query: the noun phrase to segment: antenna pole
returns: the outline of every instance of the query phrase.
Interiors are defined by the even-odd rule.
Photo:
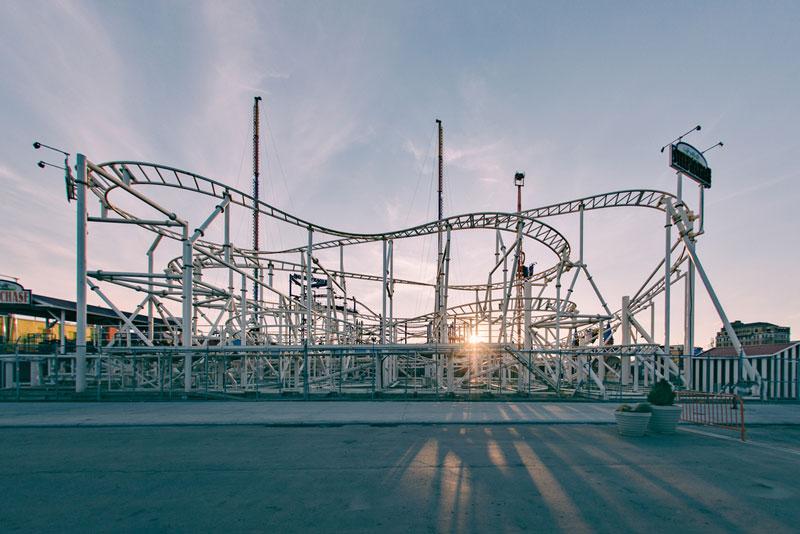
[[[252,244],[254,252],[259,252],[259,212],[258,203],[259,197],[260,175],[259,166],[260,162],[259,151],[259,102],[263,99],[259,96],[254,97],[253,113],[253,196],[255,200],[252,215]],[[255,304],[259,301],[259,291],[260,269],[256,266],[253,270],[253,300]]]
[[[444,273],[443,252],[443,239],[441,222],[443,218],[443,129],[441,120],[436,119],[436,123],[438,128],[438,208],[437,241],[437,274],[435,302],[437,321],[436,321],[439,331],[435,332],[436,342],[442,342],[443,338],[442,332],[446,332],[446,325],[442,323],[444,322],[443,297],[443,290],[442,286]]]

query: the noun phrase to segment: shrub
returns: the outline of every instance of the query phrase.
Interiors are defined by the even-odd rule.
[[[636,413],[649,413],[652,411],[649,403],[645,402],[643,403],[639,403],[634,406],[627,404],[620,405],[616,410],[617,412]]]
[[[658,406],[669,406],[673,404],[675,398],[675,394],[670,383],[663,378],[653,385],[646,399],[652,404]]]

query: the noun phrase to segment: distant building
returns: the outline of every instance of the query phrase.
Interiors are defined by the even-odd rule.
[[[742,345],[748,346],[755,345],[782,344],[790,342],[790,328],[764,322],[744,323],[740,321],[733,321],[732,326]],[[716,334],[715,347],[729,347],[733,345],[724,327]]]
[[[695,355],[699,354],[703,351],[702,347],[694,347],[690,354],[686,353],[684,345],[670,345],[670,355],[678,357],[688,355]]]

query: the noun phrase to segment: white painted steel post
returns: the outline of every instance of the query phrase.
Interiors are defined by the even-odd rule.
[[[59,324],[59,353],[62,355],[66,354],[66,344],[65,321],[65,311],[62,309],[60,313]],[[56,360],[56,365],[58,365],[58,360]]]
[[[440,302],[442,309],[442,343],[448,343],[448,315],[447,315],[449,291],[450,266],[451,252],[451,232],[452,228],[448,223],[446,231],[446,241],[444,255],[443,272],[442,297]]]
[[[272,288],[273,287],[274,279],[274,264],[270,261],[267,268],[268,272],[268,281],[267,283],[268,287]]]
[[[388,241],[388,252],[389,256],[388,265],[388,284],[387,288],[389,309],[388,312],[388,324],[390,329],[388,338],[390,343],[396,343],[396,336],[394,320],[394,309],[393,305],[394,291],[394,271],[393,267],[394,263],[393,259],[394,243],[393,239]]]
[[[564,262],[563,258],[560,258],[556,283],[556,321],[555,326],[556,350],[560,351],[561,347],[560,339],[561,321],[561,278]],[[558,359],[556,382],[556,394],[560,397],[560,389],[563,371],[563,358],[559,351],[558,353]]]
[[[494,271],[490,271],[487,283],[487,293],[488,321],[488,341],[492,343],[493,335],[493,296],[494,292],[492,288],[492,278]],[[495,266],[498,266],[500,255],[500,231],[497,229],[495,239]]]
[[[247,313],[248,306],[247,295],[247,278],[244,272],[242,270],[241,279],[240,307],[239,311],[240,315],[240,345],[244,347],[247,345],[247,320],[248,322]]]
[[[153,293],[154,289],[153,285],[154,265],[154,252],[163,237],[162,233],[157,235],[157,236],[147,251],[148,275],[148,340],[152,343],[154,339],[154,310]]]
[[[385,238],[382,241],[382,281],[381,288],[382,310],[380,318],[380,343],[383,347],[386,343],[387,307],[388,290],[387,292],[388,259],[388,244]],[[375,368],[377,373],[375,382],[376,388],[380,390],[384,387],[386,379],[386,362],[380,357],[380,365],[376,364]]]
[[[664,354],[662,366],[662,371],[665,377],[669,378],[669,366],[667,361],[670,357],[671,352],[670,347],[670,308],[671,286],[671,235],[672,221],[669,210],[665,210],[665,215],[666,219],[665,226],[665,251],[664,274],[665,285],[664,288]]]
[[[182,331],[182,339],[181,344],[184,351],[184,390],[187,392],[191,391],[192,380],[192,374],[191,370],[192,362],[192,356],[189,350],[192,345],[192,314],[193,302],[192,298],[193,270],[193,261],[192,254],[193,248],[188,233],[188,223],[184,227],[183,231],[182,252],[182,321],[181,325]]]
[[[687,273],[685,281],[685,325],[684,348],[684,376],[686,384],[691,388],[692,372],[692,361],[694,350],[694,333],[695,311],[695,267],[694,263],[690,261],[688,265]]]
[[[76,251],[76,352],[75,375],[75,393],[83,393],[86,388],[86,338],[87,316],[86,290],[87,250],[87,223],[86,190],[88,183],[88,178],[86,158],[84,154],[77,154],[77,163],[76,194],[77,222]]]
[[[310,225],[308,228],[308,239],[306,253],[306,319],[305,340],[303,354],[303,384],[304,398],[308,399],[310,390],[309,385],[310,370],[309,369],[309,356],[308,347],[313,343],[312,320],[312,305],[313,301],[312,288],[312,260],[313,230]]]
[[[382,289],[381,293],[382,297],[382,310],[380,322],[380,342],[382,345],[386,344],[386,325],[387,303],[387,273],[388,269],[387,264],[387,241],[384,237],[382,241]]]
[[[523,346],[525,350],[530,350],[532,347],[531,321],[532,311],[532,288],[530,279],[526,279],[523,283],[524,307],[523,322],[524,342]],[[527,390],[527,387],[530,382],[529,369],[520,363],[520,367],[519,377],[521,380],[519,386],[520,391]]]
[[[680,220],[676,217],[676,223],[678,226],[679,232],[693,263],[720,318],[738,357],[738,377],[743,380],[746,375],[755,376],[755,371],[749,363],[746,363],[744,359],[745,355],[743,347],[724,310],[696,253],[694,245],[689,238],[688,232],[683,228]],[[674,209],[669,199],[666,199],[666,205],[668,214],[674,214]]]
[[[597,377],[601,381],[605,381],[605,364],[604,366],[605,358],[602,352],[602,348],[605,342],[604,339],[604,327],[601,319],[598,323],[598,348],[599,348],[597,357],[598,367]],[[592,360],[590,355],[589,360],[590,364]]]
[[[622,296],[621,319],[622,338],[621,342],[623,346],[630,346],[630,296]],[[628,385],[630,382],[631,360],[630,356],[621,356],[621,381],[623,385]]]
[[[224,252],[224,259],[227,265],[227,284],[228,300],[226,305],[230,324],[234,326],[238,312],[236,306],[236,300],[234,294],[234,270],[232,267],[230,232],[230,208],[225,210],[224,215],[224,242],[223,246]],[[225,338],[227,338],[227,329],[223,329],[221,333],[221,337],[220,341],[222,342],[222,333],[225,332]],[[230,336],[231,340],[233,340],[233,336]]]
[[[650,337],[655,344],[655,303],[652,299],[650,302]],[[658,357],[654,352],[653,356],[652,369],[650,372],[650,380],[654,381],[656,377],[656,371],[658,367]],[[646,378],[644,384],[646,388],[649,384],[647,376],[649,371],[645,371]]]
[[[448,223],[446,231],[446,242],[444,256],[444,276],[443,291],[441,303],[442,309],[442,343],[449,343],[448,318],[447,312],[448,306],[449,284],[451,249],[451,235],[452,227]],[[447,388],[449,392],[454,392],[455,384],[454,356],[452,352],[448,352],[447,359],[447,372],[448,376],[447,383]]]
[[[235,303],[234,295],[233,276],[234,270],[230,267],[231,263],[230,221],[230,207],[224,211],[223,245],[224,253],[224,260],[228,265],[227,269],[228,277],[228,285],[227,289],[228,293],[228,312],[232,321],[235,313],[234,301]]]
[[[343,245],[339,245],[340,283],[342,290],[342,300],[343,304],[342,309],[342,321],[341,332],[344,339],[339,343],[348,343],[346,330],[348,317],[347,298],[347,290],[345,281],[344,266],[344,258]]]
[[[704,188],[705,187],[699,186],[699,202],[700,206],[699,211],[699,228],[698,233],[700,234],[704,233],[704,223],[705,219],[704,212]]]
[[[389,256],[388,267],[388,283],[387,290],[389,302],[388,319],[389,332],[388,341],[391,343],[396,343],[396,326],[394,322],[394,308],[393,304],[394,300],[394,263],[393,259],[394,245],[394,240],[388,241],[388,252]],[[396,376],[397,359],[396,355],[389,358],[390,374],[390,381],[394,382],[397,378]]]
[[[310,225],[308,228],[308,241],[306,253],[306,288],[307,292],[306,297],[306,340],[309,344],[313,344],[312,321],[313,323],[312,312],[313,299],[312,290],[312,262],[313,230]]]
[[[471,335],[475,336],[476,340],[478,336],[480,317],[480,301],[479,290],[475,288],[475,302],[474,327]]]

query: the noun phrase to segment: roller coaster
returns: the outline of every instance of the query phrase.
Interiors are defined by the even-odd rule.
[[[382,396],[404,395],[453,398],[463,395],[505,395],[606,398],[639,395],[651,382],[666,378],[677,387],[691,387],[696,278],[700,279],[740,356],[737,379],[743,383],[757,384],[760,376],[747,360],[698,256],[694,243],[703,233],[703,186],[700,190],[698,210],[691,210],[682,193],[684,176],[679,170],[677,193],[645,189],[610,192],[512,213],[486,212],[448,216],[413,227],[382,233],[355,233],[326,227],[288,213],[232,186],[182,169],[140,161],[114,161],[97,164],[78,154],[75,179],[68,171],[68,196],[77,200],[77,270],[78,340],[66,373],[79,393],[92,386],[131,391],[179,391],[183,394],[227,395]],[[664,214],[664,254],[636,291],[612,308],[593,278],[584,257],[584,214],[592,209],[652,209]],[[128,225],[151,236],[146,251],[147,271],[89,269],[87,259],[88,224],[113,226]],[[494,234],[494,249],[485,251],[490,268],[481,280],[451,284],[453,233],[488,231]],[[88,289],[119,316],[120,334],[88,358],[81,335]],[[395,276],[395,249],[415,239],[433,236],[437,239],[435,280]],[[294,244],[271,251],[232,242],[231,211],[244,210]],[[433,295],[433,309],[413,316],[400,316],[395,300],[403,297],[405,286]],[[683,290],[681,346],[671,344],[671,291]],[[597,311],[582,310],[572,298],[580,277],[585,278],[598,303]],[[551,221],[557,216],[578,217],[579,241],[574,247]],[[356,267],[346,268],[349,250],[371,247],[374,266],[359,256]],[[199,223],[190,223],[189,206],[196,213],[200,196],[212,208]],[[119,294],[138,295],[133,314],[120,312]],[[155,266],[155,252],[166,245],[177,251],[165,265]],[[664,339],[655,339],[654,320],[657,305],[664,318]],[[537,250],[536,262],[526,265],[525,252]]]

